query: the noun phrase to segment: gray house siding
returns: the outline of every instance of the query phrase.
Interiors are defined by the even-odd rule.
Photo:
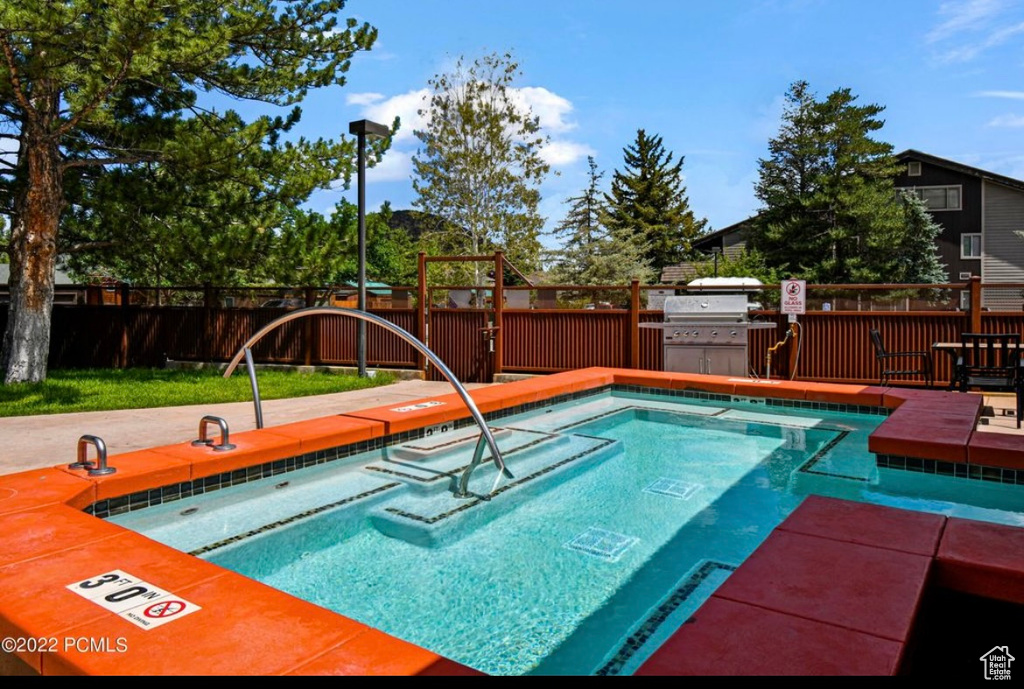
[[[998,184],[986,181],[984,185],[984,199],[983,210],[984,216],[982,276],[984,283],[1015,282],[1024,284],[1024,192]],[[993,310],[1021,310],[1024,301],[1020,288],[1001,290],[987,287],[983,293],[983,305]]]
[[[931,212],[932,218],[943,228],[936,242],[941,264],[945,265],[949,282],[960,282],[960,272],[981,275],[981,259],[961,259],[961,236],[965,233],[981,233],[982,183],[977,177],[926,162],[921,162],[921,175],[909,176],[906,170],[896,179],[895,184],[898,188],[911,189],[922,187],[961,186],[961,209]],[[904,162],[917,159],[910,157]]]

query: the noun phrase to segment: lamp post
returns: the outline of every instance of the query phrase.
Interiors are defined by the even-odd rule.
[[[718,278],[718,262],[719,256],[722,251],[722,247],[712,247],[711,251],[712,251],[714,259],[714,277]]]
[[[365,152],[366,136],[388,137],[391,131],[384,125],[367,120],[350,121],[349,133],[357,135],[358,159],[357,189],[358,245],[358,310],[366,312],[366,255],[365,196],[365,173],[366,167]],[[359,320],[357,326],[357,354],[358,376],[366,377],[366,322]]]

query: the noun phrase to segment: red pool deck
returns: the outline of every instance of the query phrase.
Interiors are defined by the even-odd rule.
[[[452,394],[430,399],[438,405],[404,412],[382,407],[232,435],[239,448],[226,454],[184,443],[109,457],[118,473],[98,478],[61,466],[0,477],[0,639],[0,674],[201,675],[455,675],[480,673],[443,657],[92,516],[82,510],[95,502],[254,466],[272,460],[417,429],[470,416],[459,396]],[[890,674],[895,672],[929,571],[947,585],[1024,602],[1024,530],[810,497],[729,579],[697,615],[642,667],[642,674]],[[884,407],[895,410],[870,438],[869,450],[881,454],[1024,470],[1024,449],[1012,441],[974,433],[982,402],[979,397],[946,392],[893,390],[879,387],[746,380],[686,374],[591,368],[475,390],[471,395],[484,413],[614,384],[759,397]],[[200,608],[163,625],[144,629],[68,587],[116,569]],[[861,570],[892,583],[885,611],[863,608]],[[701,654],[723,653],[741,640],[760,651],[743,653],[744,664],[719,667],[698,662]],[[864,649],[850,665],[817,650],[855,644]],[[825,576],[834,583],[812,610],[804,600]],[[978,542],[1013,544],[997,557]],[[807,657],[829,656],[829,662],[807,663]]]

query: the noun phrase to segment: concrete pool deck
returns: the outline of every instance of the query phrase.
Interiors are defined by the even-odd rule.
[[[78,438],[85,433],[103,438],[110,456],[132,451],[184,442],[197,438],[199,420],[206,414],[226,419],[231,434],[256,429],[253,402],[222,403],[173,407],[0,418],[0,475],[75,462]],[[447,381],[408,380],[368,389],[314,396],[262,401],[265,427],[269,427],[389,404],[398,405],[420,399],[454,392]],[[468,390],[486,387],[486,384],[466,384]]]
[[[30,442],[28,452],[47,467],[0,477],[0,637],[23,642],[0,651],[0,673],[156,675],[241,674],[471,674],[476,672],[443,657],[92,516],[114,508],[113,502],[169,501],[209,480],[246,480],[255,472],[296,467],[326,448],[353,447],[368,440],[391,438],[469,416],[461,401],[445,387],[429,406],[397,410],[393,400],[375,408],[328,412],[313,419],[274,424],[268,411],[268,428],[231,434],[239,449],[225,454],[188,444],[202,414],[213,413],[208,406],[195,414],[185,436],[159,448],[148,435],[146,449],[110,453],[115,475],[96,477],[66,467],[66,455],[56,461]],[[922,459],[941,471],[956,466],[960,475],[986,479],[990,470],[1024,473],[1024,451],[1019,435],[979,431],[982,398],[958,393],[744,379],[595,368],[477,389],[472,394],[482,413],[527,409],[545,400],[612,386],[765,399],[778,406],[841,405],[893,410],[869,441],[869,450],[911,471],[919,470]],[[965,569],[975,591],[1024,591],[1024,568],[1019,549],[985,549],[965,554],[971,565]],[[148,627],[125,620],[131,611],[118,606],[141,590],[173,602],[147,604]],[[971,522],[971,540],[990,533],[1016,541],[1024,530]],[[686,671],[662,654],[659,675]],[[151,621],[184,613],[160,627]],[[995,554],[1009,559],[992,565],[985,560]],[[98,430],[74,427],[71,437]],[[789,560],[792,547],[778,551]],[[165,425],[165,420],[150,416],[150,422]]]

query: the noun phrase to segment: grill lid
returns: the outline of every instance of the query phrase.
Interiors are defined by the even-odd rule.
[[[748,301],[746,295],[693,294],[689,295],[667,297],[663,309],[666,322],[714,322],[745,323],[748,319]]]

